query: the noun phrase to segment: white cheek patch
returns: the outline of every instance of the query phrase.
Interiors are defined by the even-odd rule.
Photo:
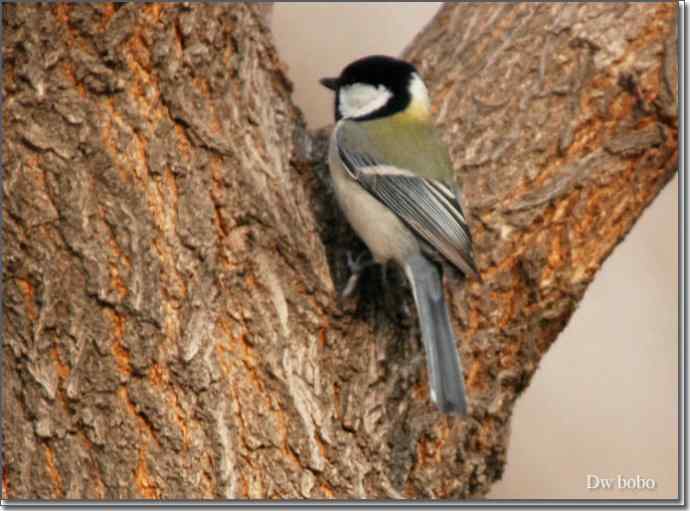
[[[339,92],[339,101],[338,108],[340,113],[343,118],[355,118],[363,116],[375,111],[384,106],[392,96],[391,90],[382,85],[375,87],[368,84],[356,83],[341,88]]]
[[[411,98],[411,105],[415,107],[420,108],[426,111],[430,111],[431,105],[427,89],[421,77],[416,73],[414,73],[408,87]]]

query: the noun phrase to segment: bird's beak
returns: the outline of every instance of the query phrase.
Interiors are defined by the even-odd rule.
[[[338,78],[322,78],[320,81],[321,85],[322,85],[327,88],[334,91],[337,89],[338,85]]]

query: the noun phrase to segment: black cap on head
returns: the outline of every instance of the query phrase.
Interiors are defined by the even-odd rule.
[[[417,71],[413,65],[403,60],[381,55],[373,55],[356,60],[345,67],[338,78],[323,78],[320,83],[330,89],[336,91],[335,104],[335,112],[336,120],[341,119],[338,110],[339,88],[358,83],[371,85],[375,87],[382,86],[386,87],[393,95],[390,101],[382,108],[357,120],[367,120],[392,114],[404,110],[410,102],[409,84],[412,77]]]
[[[405,61],[386,56],[377,55],[362,58],[351,63],[345,67],[338,79],[338,84],[341,86],[357,83],[362,83],[374,85],[374,86],[383,85],[393,92],[402,89],[406,90],[411,76],[417,72],[415,67],[411,64]]]

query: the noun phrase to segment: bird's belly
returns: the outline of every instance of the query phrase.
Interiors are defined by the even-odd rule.
[[[402,265],[409,256],[420,252],[419,244],[415,236],[402,222],[398,217],[379,201],[367,192],[356,182],[343,172],[332,172],[337,200],[347,219],[356,233],[366,244],[377,262],[384,263],[393,260]]]

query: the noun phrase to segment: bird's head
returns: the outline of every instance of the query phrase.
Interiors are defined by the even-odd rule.
[[[380,118],[400,113],[407,113],[415,117],[426,119],[430,113],[430,104],[427,88],[413,65],[405,61],[385,56],[376,55],[362,58],[347,65],[338,77],[321,79],[320,83],[335,92],[335,115],[336,121],[341,119],[368,120]]]

